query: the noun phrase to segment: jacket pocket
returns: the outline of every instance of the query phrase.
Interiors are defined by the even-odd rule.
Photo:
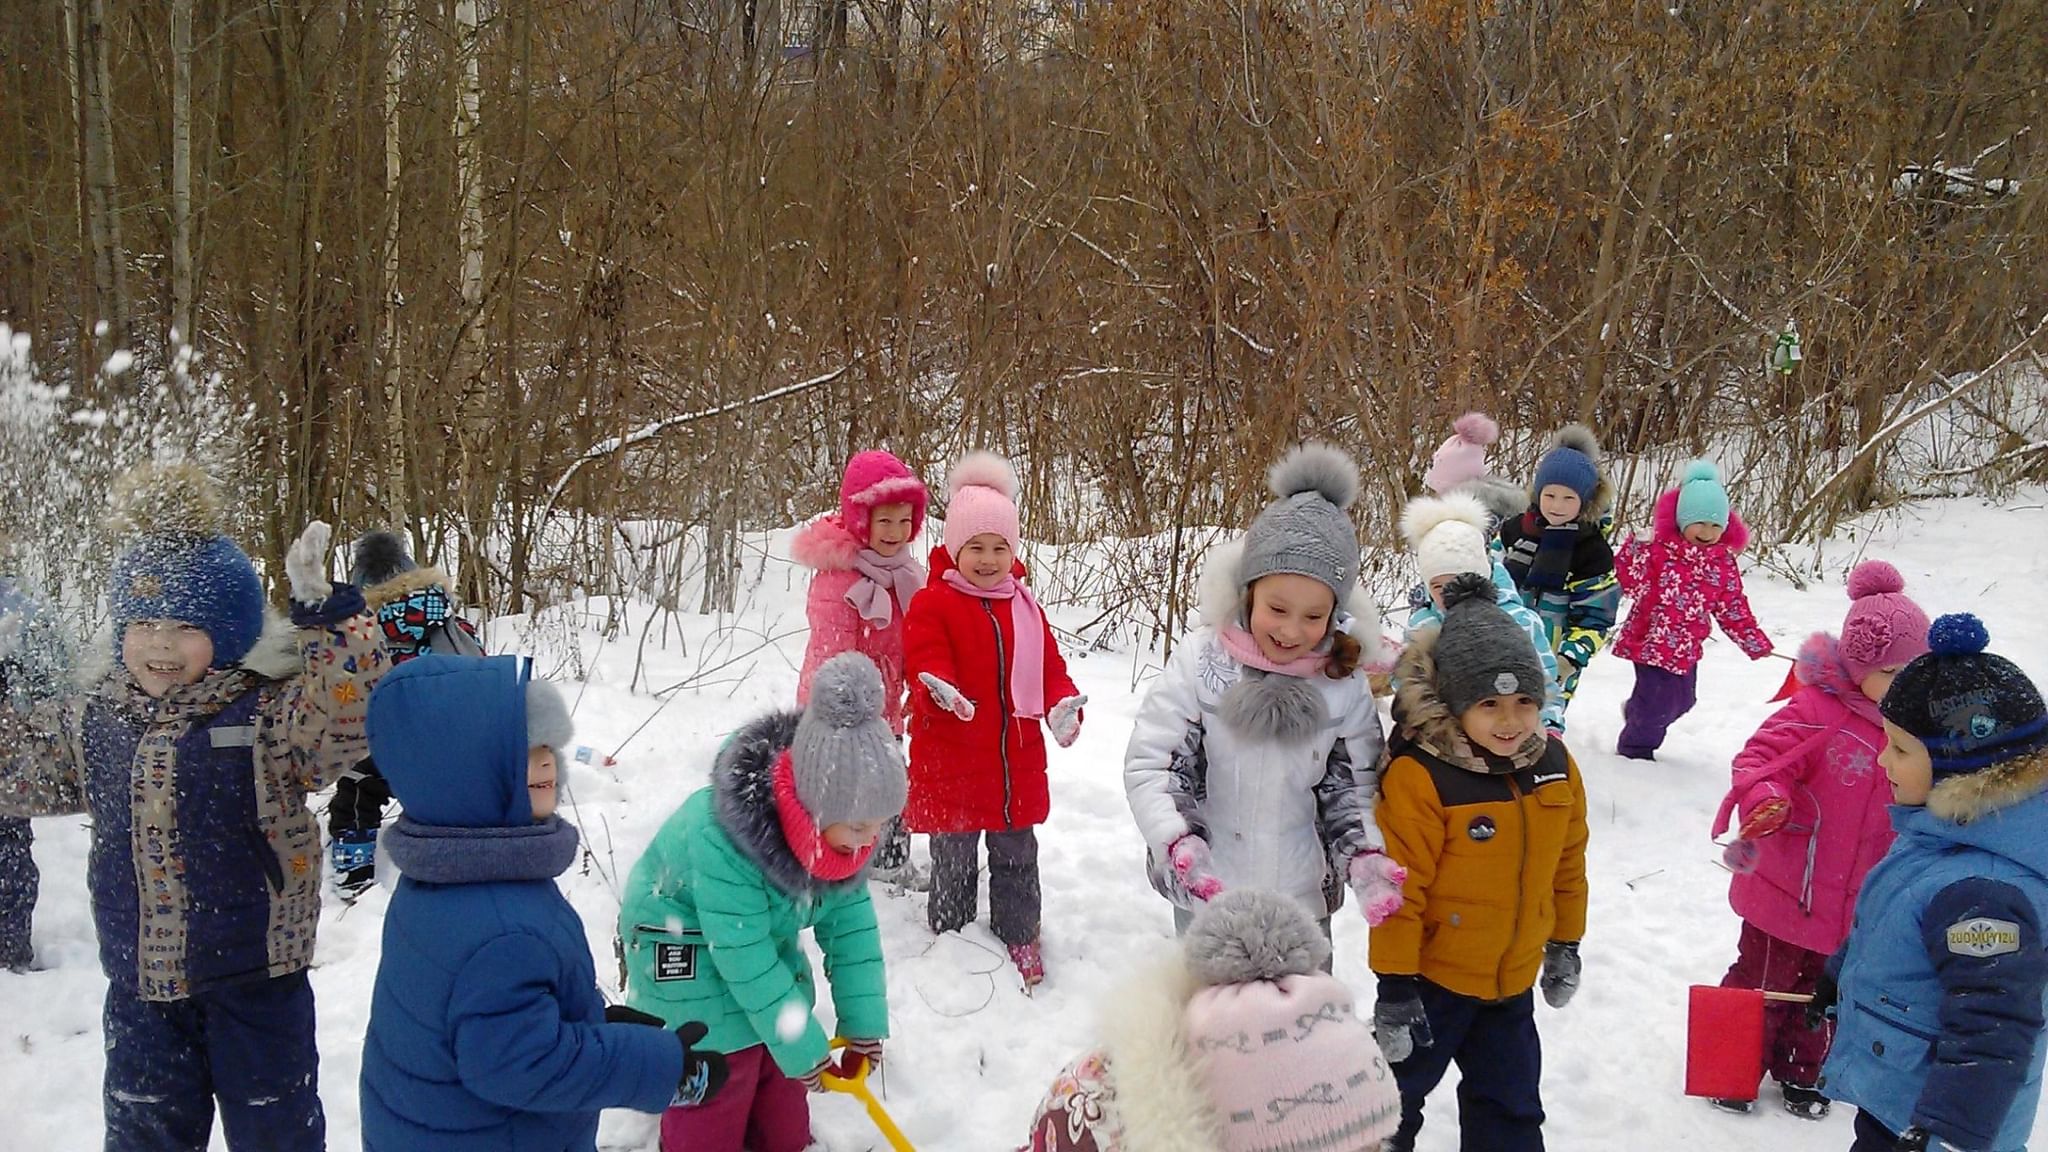
[[[710,973],[705,937],[699,929],[670,929],[655,925],[639,924],[633,927],[627,948],[629,969],[636,989],[658,1001],[681,1002],[700,999],[707,993],[706,983],[716,978]]]
[[[1851,1040],[1858,1048],[1856,1055],[1873,1059],[1888,1067],[1907,1072],[1917,1072],[1925,1069],[1931,1062],[1935,1036],[1918,1028],[1890,1018],[1858,1002],[1854,1007],[1857,1023]]]

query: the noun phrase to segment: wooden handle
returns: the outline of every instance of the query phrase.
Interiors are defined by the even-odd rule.
[[[1792,1003],[1811,1003],[1814,998],[1812,994],[1791,993],[1768,991],[1763,991],[1762,996],[1768,1001]]]

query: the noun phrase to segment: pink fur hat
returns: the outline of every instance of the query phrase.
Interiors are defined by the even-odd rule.
[[[1848,590],[1852,603],[1842,627],[1839,649],[1844,667],[1853,681],[1859,682],[1871,672],[1892,665],[1903,665],[1928,651],[1929,616],[1903,592],[1904,579],[1894,566],[1878,559],[1859,563],[1848,575]]]
[[[911,538],[921,533],[929,499],[927,487],[907,465],[888,451],[870,450],[855,455],[846,466],[840,491],[840,514],[843,526],[861,547],[868,545],[871,513],[877,506],[906,502],[912,509]]]
[[[1498,440],[1499,430],[1497,423],[1483,413],[1469,411],[1454,421],[1454,436],[1444,442],[1436,451],[1423,479],[1426,487],[1440,496],[1484,474],[1486,449]]]
[[[973,452],[962,458],[953,468],[948,481],[948,499],[943,538],[945,548],[956,560],[962,547],[975,536],[987,533],[998,535],[1007,540],[1013,553],[1021,552],[1019,515],[1015,502],[1017,480],[1014,470],[1004,459],[990,452]]]

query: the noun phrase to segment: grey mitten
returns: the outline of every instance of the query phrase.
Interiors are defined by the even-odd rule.
[[[1426,1012],[1421,1000],[1416,976],[1383,976],[1379,977],[1379,995],[1374,1011],[1374,1031],[1383,1056],[1391,1064],[1403,1062],[1420,1049],[1432,1046],[1433,1036]]]
[[[1539,984],[1546,1002],[1553,1008],[1564,1008],[1578,991],[1582,966],[1577,943],[1552,940],[1545,944],[1543,965]]]

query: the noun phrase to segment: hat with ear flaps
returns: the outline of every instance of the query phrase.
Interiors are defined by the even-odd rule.
[[[110,576],[108,592],[117,656],[128,624],[145,620],[177,620],[203,629],[213,645],[212,668],[226,668],[247,657],[264,629],[266,602],[261,580],[247,554],[225,534],[226,523],[213,482],[197,467],[187,463],[151,463],[130,470],[115,483],[109,525],[119,548]]]

